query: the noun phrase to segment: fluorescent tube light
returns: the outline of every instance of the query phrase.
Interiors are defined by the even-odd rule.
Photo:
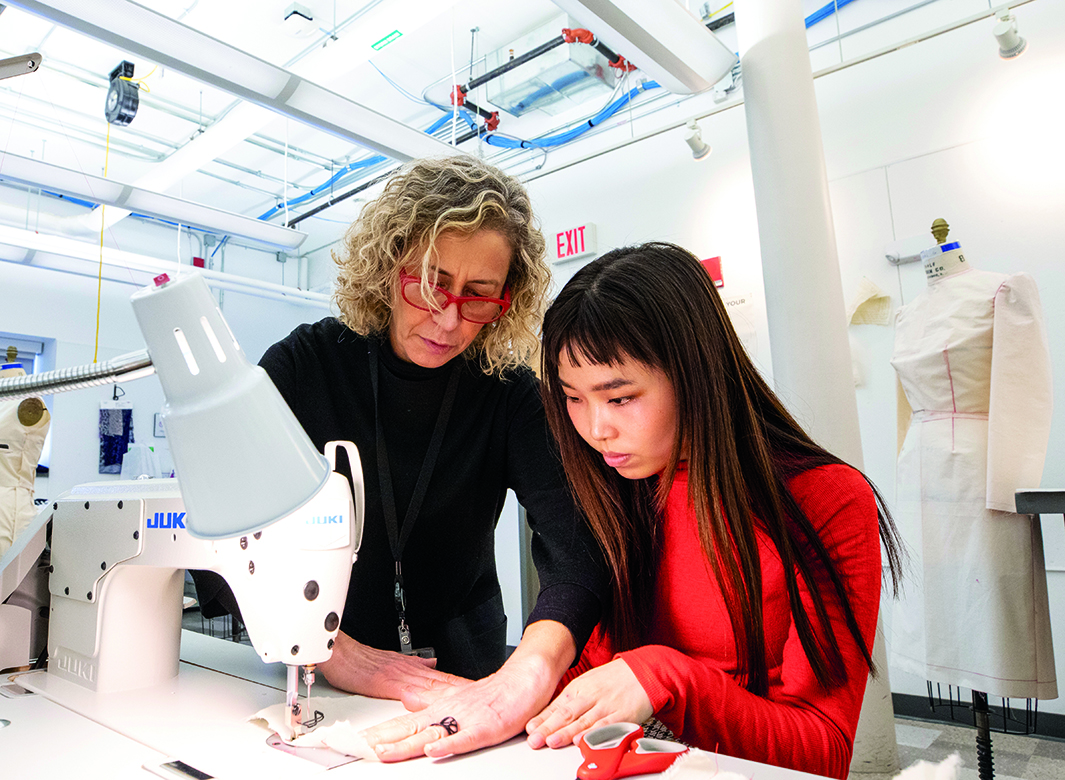
[[[737,60],[736,55],[695,17],[674,0],[553,0],[556,4],[576,19],[600,40],[671,92],[677,94],[692,94],[708,89],[728,73]]]
[[[319,128],[400,161],[452,153],[452,147],[420,131],[320,87],[315,87],[315,94],[328,97],[332,107],[329,120],[321,122],[312,105],[291,106],[289,99],[302,88],[304,95],[313,83],[297,75],[140,5],[124,0],[15,0],[9,4],[111,45],[124,52],[140,56],[243,99]]]
[[[164,272],[176,276],[180,273],[193,273],[193,268],[186,266],[179,266],[176,262],[107,247],[91,244],[60,236],[52,236],[18,228],[0,225],[0,245],[96,264],[102,261],[104,265],[144,272],[154,275]],[[329,308],[331,296],[245,277],[198,268],[194,271],[202,275],[210,287],[270,299]],[[23,263],[31,261],[28,256]]]
[[[296,230],[145,189],[9,153],[1,153],[0,158],[0,179],[49,190],[101,204],[123,208],[129,211],[176,222],[190,227],[239,237],[263,244],[272,249],[293,250],[299,247],[308,235]]]

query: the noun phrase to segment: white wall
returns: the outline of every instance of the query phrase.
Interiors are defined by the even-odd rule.
[[[1065,315],[1057,302],[1065,297],[1065,274],[1060,257],[1065,236],[1065,157],[1059,135],[1065,116],[1065,4],[1051,0],[1035,0],[1015,10],[1030,49],[1018,61],[999,61],[990,18],[816,80],[845,298],[851,298],[864,275],[889,293],[896,307],[912,299],[925,285],[920,265],[893,268],[884,258],[884,248],[895,240],[926,235],[934,218],[943,217],[951,224],[951,239],[962,241],[968,259],[987,271],[1032,273],[1040,286],[1057,378],[1057,405],[1043,487],[1065,486],[1065,356]],[[588,222],[597,224],[600,253],[615,246],[655,239],[678,242],[702,257],[722,254],[726,295],[754,292],[755,360],[767,370],[769,361],[756,222],[742,107],[702,119],[703,136],[715,149],[706,162],[692,162],[679,130],[659,134],[529,182],[549,243],[557,231]],[[857,389],[866,470],[889,498],[894,493],[895,423],[895,380],[890,364],[892,328],[867,325],[850,328],[863,381]],[[1059,669],[1065,667],[1065,531],[1060,516],[1043,519]],[[927,7],[924,30],[982,9],[980,4],[952,0]],[[844,58],[903,38],[897,29],[872,30],[845,44]],[[924,695],[924,681],[891,668],[893,690]],[[556,266],[556,283],[565,282],[585,259]],[[1042,701],[1042,711],[1065,713],[1065,704]],[[813,56],[817,67],[830,55],[821,50]]]

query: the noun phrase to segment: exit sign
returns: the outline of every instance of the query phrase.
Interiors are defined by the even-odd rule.
[[[578,257],[596,253],[596,237],[595,226],[592,222],[559,232],[555,236],[555,244],[556,254],[554,258],[555,262],[565,261]]]
[[[371,45],[371,48],[376,51],[379,51],[402,36],[401,32],[397,30],[392,31],[392,32]]]

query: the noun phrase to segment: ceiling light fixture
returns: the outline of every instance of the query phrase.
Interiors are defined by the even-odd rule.
[[[293,73],[129,0],[111,0],[105,3],[80,0],[13,0],[9,4],[118,48],[184,74],[199,81],[400,161],[452,153],[453,148],[433,137],[326,89]]]
[[[52,191],[104,205],[123,208],[131,212],[171,221],[193,228],[249,240],[275,250],[296,250],[308,236],[304,232],[126,184],[120,181],[94,176],[34,159],[7,153],[0,155],[0,179]]]
[[[1013,59],[1019,57],[1027,49],[1027,40],[1019,35],[1016,19],[1006,8],[998,12],[998,20],[993,29],[993,33],[999,45],[999,56],[1003,59]]]
[[[92,244],[61,236],[46,235],[35,231],[0,225],[0,247],[10,247],[22,250],[20,258],[12,261],[27,265],[31,263],[51,267],[55,264],[47,256],[82,262],[95,266],[99,264],[154,275],[165,273],[176,275],[194,270],[187,266],[179,266],[175,261],[162,259],[108,247],[101,248],[98,243]],[[327,295],[233,274],[198,268],[194,271],[203,276],[210,287],[268,299],[329,309],[331,298]],[[0,261],[4,261],[9,253],[0,251]],[[90,273],[94,279],[98,274],[94,267]],[[79,264],[69,265],[72,269]]]
[[[553,0],[556,4],[576,19],[600,40],[671,92],[675,94],[692,94],[707,90],[728,73],[737,60],[735,53],[715,36],[703,23],[674,0]]]
[[[687,131],[684,138],[685,141],[691,149],[694,160],[702,160],[709,156],[712,147],[702,139],[701,128],[696,120],[693,119],[687,123]]]
[[[43,58],[37,51],[32,53],[4,59],[0,59],[0,79],[5,79],[37,71]]]

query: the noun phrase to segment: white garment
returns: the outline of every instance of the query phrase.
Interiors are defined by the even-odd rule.
[[[33,501],[36,469],[50,421],[50,414],[45,410],[39,420],[32,426],[23,426],[18,417],[19,401],[0,401],[0,557],[4,554],[36,514]],[[20,367],[2,371],[3,378],[26,374]]]
[[[1015,514],[1015,489],[1039,487],[1048,442],[1052,402],[1049,354],[1037,288],[1028,274],[1003,275],[970,269],[938,280],[897,314],[893,364],[913,414],[898,460],[896,520],[911,557],[892,622],[892,660],[900,667],[931,680],[1005,697],[1051,699],[1057,697],[1041,530],[1029,516]]]
[[[125,480],[133,480],[146,476],[152,478],[161,478],[162,474],[157,455],[148,445],[135,443],[130,445],[122,460],[120,479]]]

